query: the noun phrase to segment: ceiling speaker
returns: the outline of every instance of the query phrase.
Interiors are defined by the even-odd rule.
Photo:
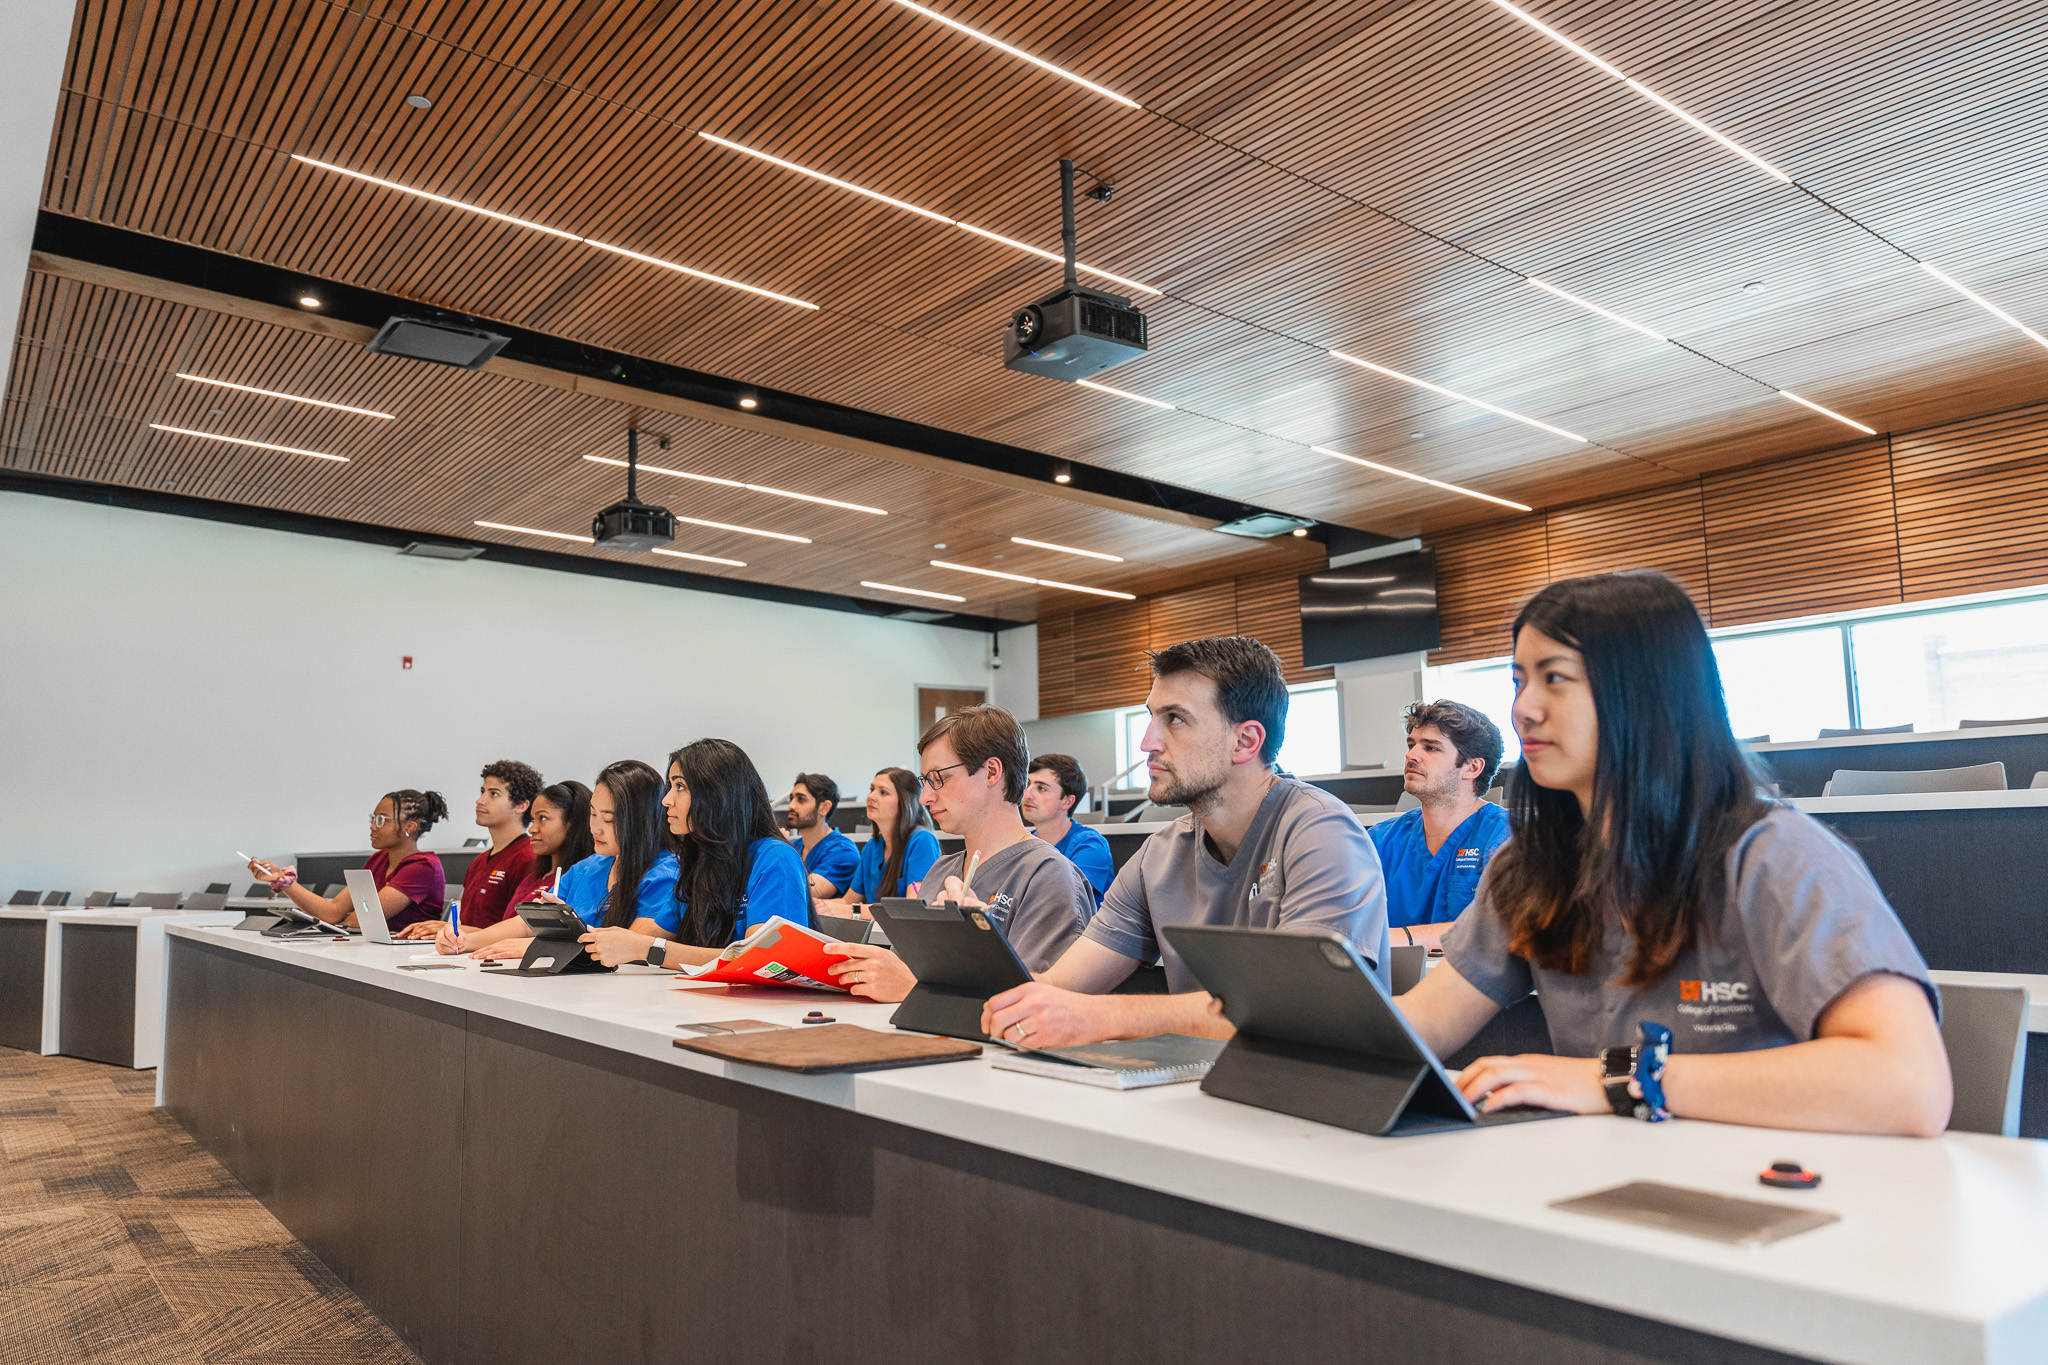
[[[365,348],[374,353],[392,355],[471,370],[477,370],[509,343],[510,337],[487,331],[406,317],[392,317],[382,326]]]

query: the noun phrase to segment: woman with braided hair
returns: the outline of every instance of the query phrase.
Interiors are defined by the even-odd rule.
[[[393,931],[442,917],[445,905],[445,875],[437,855],[419,850],[418,839],[449,814],[445,799],[437,792],[405,789],[385,794],[369,818],[370,842],[374,852],[366,866],[377,888],[388,927]],[[328,899],[297,883],[297,867],[279,869],[259,859],[250,859],[250,874],[268,883],[272,890],[286,895],[298,908],[328,923],[358,928],[347,891]]]

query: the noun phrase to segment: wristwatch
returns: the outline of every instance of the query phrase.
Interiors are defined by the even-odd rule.
[[[648,951],[645,957],[646,964],[655,967],[663,967],[665,963],[666,942],[661,940],[656,940]]]
[[[1636,1117],[1639,1100],[1630,1091],[1630,1084],[1634,1076],[1640,1049],[1632,1045],[1607,1048],[1601,1055],[1602,1071],[1602,1083],[1611,1111],[1618,1116]]]

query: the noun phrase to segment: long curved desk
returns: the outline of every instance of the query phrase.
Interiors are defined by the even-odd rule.
[[[822,1003],[839,1020],[884,1028],[891,1008],[795,993],[685,986],[650,970],[522,981],[476,970],[404,972],[407,948],[280,945],[248,933],[171,928],[170,1009],[159,1096],[181,1122],[430,1361],[1011,1361],[1602,1361],[2033,1362],[2048,1356],[2048,1145],[1959,1134],[1933,1141],[1815,1136],[1688,1122],[1654,1126],[1601,1116],[1383,1141],[1214,1099],[1188,1084],[1126,1094],[995,1070],[984,1060],[889,1072],[807,1078],[728,1064],[673,1048],[678,1022],[742,1018],[791,1023]],[[1548,1201],[1644,1178],[1837,1211],[1840,1223],[1753,1251],[1562,1213]],[[1790,1156],[1825,1173],[1811,1195],[1760,1190],[1755,1171]]]

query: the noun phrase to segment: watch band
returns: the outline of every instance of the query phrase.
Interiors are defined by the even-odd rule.
[[[655,967],[661,967],[665,966],[666,941],[656,940],[647,953],[645,959],[646,964]]]
[[[1637,1098],[1630,1092],[1630,1083],[1634,1075],[1637,1053],[1636,1047],[1623,1046],[1606,1049],[1602,1055],[1602,1084],[1612,1113],[1624,1117],[1636,1117]]]

